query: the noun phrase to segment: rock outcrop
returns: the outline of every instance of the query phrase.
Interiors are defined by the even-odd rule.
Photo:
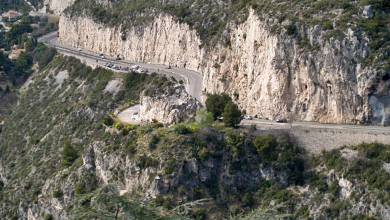
[[[147,94],[147,90],[141,95],[140,102],[141,103],[139,115],[140,115],[142,121],[148,122],[157,121],[164,124],[172,124],[184,121],[195,117],[196,112],[201,106],[199,102],[194,98],[189,95],[186,91],[184,85],[177,85],[172,89],[164,89],[164,91],[160,93],[152,95]]]
[[[75,0],[44,0],[44,6],[41,10],[41,11],[46,12],[51,12],[57,15],[60,15],[64,10],[75,2]]]
[[[239,25],[231,24],[224,34],[227,39],[211,48],[202,47],[202,43],[197,33],[186,24],[177,22],[172,16],[161,14],[146,26],[127,29],[120,27],[110,27],[97,23],[93,19],[85,17],[69,17],[65,16],[60,19],[60,42],[69,46],[78,47],[115,56],[120,55],[131,61],[173,64],[203,73],[203,90],[208,93],[229,93],[247,114],[264,118],[274,119],[280,117],[286,117],[292,114],[295,120],[316,121],[327,123],[364,123],[372,120],[372,109],[383,103],[377,103],[370,105],[369,100],[373,87],[382,88],[377,93],[385,96],[389,95],[386,85],[377,85],[375,75],[369,67],[363,68],[360,61],[368,55],[369,51],[367,40],[351,31],[342,41],[332,38],[328,41],[319,27],[307,28],[301,27],[298,31],[307,38],[309,47],[302,47],[297,39],[285,33],[275,34],[270,31],[267,24],[272,21],[263,21],[252,10],[246,21]],[[376,116],[378,122],[387,115]]]

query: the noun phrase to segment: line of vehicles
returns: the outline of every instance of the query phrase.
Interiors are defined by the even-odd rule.
[[[148,72],[147,70],[143,68],[138,65],[134,65],[130,67],[126,66],[117,65],[113,63],[106,63],[103,65],[107,68],[119,71],[124,71],[126,72],[130,71],[135,72],[141,74],[143,74]]]
[[[129,67],[125,67],[118,65],[116,65],[112,63],[108,63],[104,64],[105,67],[111,69],[121,71],[129,71],[130,69]]]

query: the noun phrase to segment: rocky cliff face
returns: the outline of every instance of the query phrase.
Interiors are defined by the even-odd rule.
[[[92,19],[83,17],[78,17],[71,19],[65,16],[61,17],[59,30],[61,43],[74,47],[79,47],[107,54],[113,56],[120,55],[126,59],[141,62],[149,62],[178,65],[197,70],[199,68],[203,52],[200,47],[202,43],[195,32],[190,30],[188,25],[177,23],[173,17],[161,15],[145,28],[135,27],[129,30],[124,30],[120,27],[112,28],[95,23]]]
[[[119,27],[108,27],[85,17],[61,17],[60,22],[60,42],[75,47],[80,47],[114,56],[120,55],[129,60],[143,62],[150,62],[176,65],[201,72],[203,76],[203,89],[209,93],[228,92],[247,114],[272,119],[291,116],[298,120],[314,121],[334,123],[360,123],[372,120],[381,121],[388,116],[385,111],[373,118],[372,108],[383,105],[381,101],[369,102],[370,96],[374,91],[381,96],[389,96],[386,82],[377,82],[376,77],[370,67],[364,68],[360,61],[368,55],[369,50],[367,40],[350,31],[347,37],[342,40],[332,38],[328,41],[318,26],[311,28],[303,28],[296,30],[307,37],[309,47],[303,47],[298,40],[284,32],[279,34],[271,33],[267,24],[273,20],[263,21],[252,10],[246,21],[240,25],[231,24],[224,33],[224,41],[211,48],[202,47],[202,43],[197,33],[186,24],[177,22],[173,17],[161,14],[146,26],[126,29]]]
[[[179,84],[173,88],[169,89],[164,92],[157,95],[152,96],[148,95],[144,92],[141,96],[140,101],[140,113],[141,120],[148,122],[157,121],[164,124],[172,124],[185,121],[194,118],[197,110],[201,107],[200,103],[194,98],[189,95],[185,90],[184,86]]]
[[[57,15],[60,15],[64,10],[75,2],[75,0],[44,0],[43,8],[41,9],[40,10],[44,12],[51,12]]]

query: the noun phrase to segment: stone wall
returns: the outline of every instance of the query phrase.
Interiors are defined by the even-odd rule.
[[[376,130],[371,129],[367,130],[363,128],[350,129],[340,128],[320,128],[308,127],[294,126],[291,130],[288,125],[282,125],[278,127],[270,127],[264,126],[258,127],[258,134],[269,134],[273,135],[288,134],[300,146],[306,149],[309,153],[318,154],[324,151],[328,151],[346,146],[351,146],[366,143],[373,143],[375,142],[385,144],[390,144],[390,129],[386,130],[380,127]]]

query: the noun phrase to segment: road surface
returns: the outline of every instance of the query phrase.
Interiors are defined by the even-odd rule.
[[[61,45],[58,41],[57,32],[53,32],[38,39],[38,41],[56,48],[60,53],[76,57],[84,60],[90,64],[102,66],[107,63],[112,63],[116,65],[128,66],[137,65],[151,72],[155,72],[159,74],[163,74],[174,77],[179,80],[181,79],[185,81],[187,92],[202,102],[202,78],[201,74],[187,69],[177,68],[168,69],[167,66],[159,64],[149,64],[118,60],[109,57],[103,58],[101,57],[95,52],[84,50],[79,51],[79,49]],[[343,131],[343,130],[354,131],[361,131],[384,133],[390,132],[390,127],[353,125],[333,124],[322,124],[314,122],[294,122],[290,124],[277,123],[273,121],[257,119],[251,120],[243,120],[242,125],[247,126],[254,125],[257,127],[267,129],[292,129],[296,128],[313,129],[323,129]]]
[[[390,127],[376,126],[355,125],[339,124],[323,124],[315,122],[303,122],[295,121],[292,123],[280,123],[273,121],[261,119],[255,119],[251,120],[242,120],[241,124],[244,126],[256,125],[257,127],[269,129],[269,128],[280,129],[293,129],[297,128],[308,129],[321,129],[336,130],[340,131],[345,130],[352,131],[356,131],[363,132],[361,131],[373,132],[377,132],[381,133],[385,132],[390,135],[390,131]]]

